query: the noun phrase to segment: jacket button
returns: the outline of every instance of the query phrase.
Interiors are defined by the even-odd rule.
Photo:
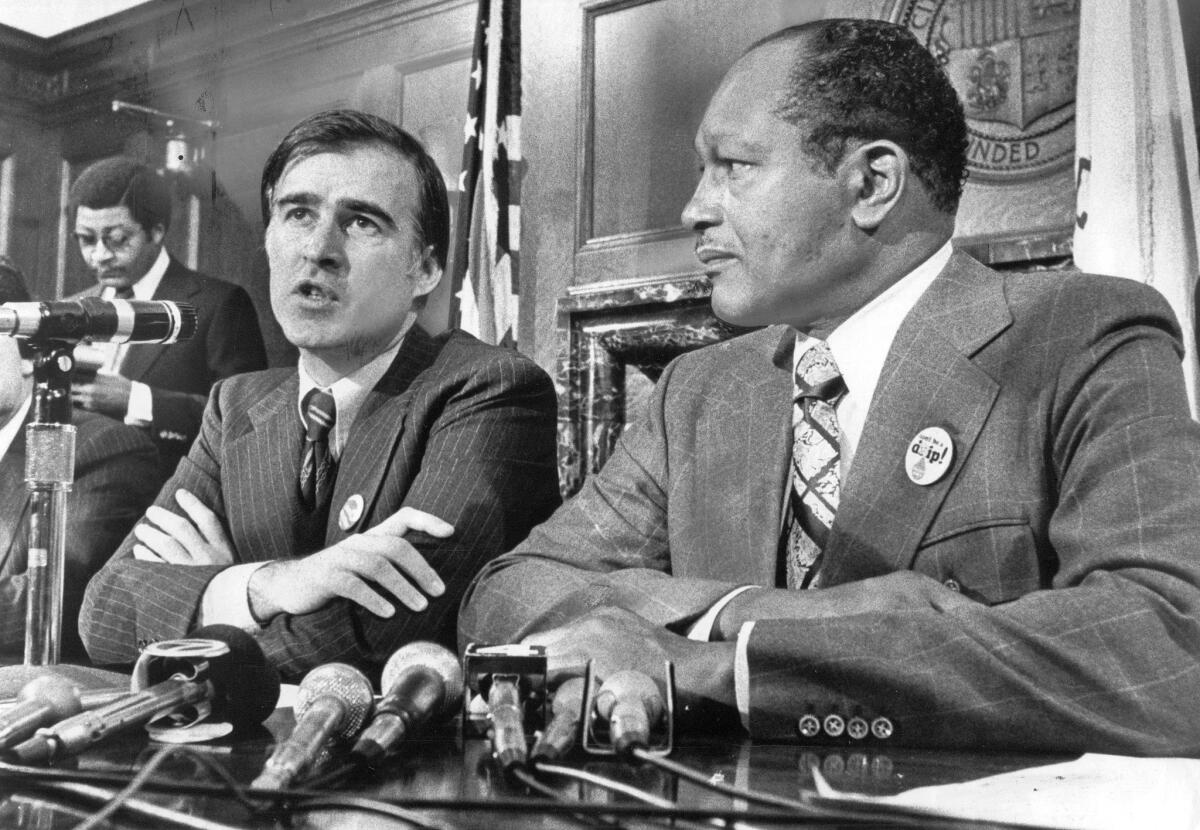
[[[894,732],[894,727],[890,719],[881,716],[874,719],[871,723],[871,731],[875,738],[882,740],[886,740],[892,736]]]
[[[805,714],[797,720],[796,729],[800,736],[806,738],[811,738],[815,737],[820,733],[821,727],[820,721],[814,714]]]
[[[835,738],[839,737],[844,733],[846,724],[843,717],[835,713],[831,713],[824,718],[823,727],[826,734],[830,737]]]
[[[944,581],[944,586],[955,592],[961,592],[961,587],[960,583],[956,580],[952,578],[949,578]]]

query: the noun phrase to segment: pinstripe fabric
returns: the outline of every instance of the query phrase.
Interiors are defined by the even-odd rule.
[[[86,581],[105,563],[153,498],[157,488],[157,454],[150,440],[140,431],[95,413],[75,412],[73,422],[77,429],[75,478],[67,505],[67,566],[64,589],[63,658],[77,662],[85,657],[76,627]],[[25,575],[28,493],[24,481],[26,453],[23,430],[0,461],[0,653],[21,656],[25,631]]]
[[[885,713],[896,724],[896,740],[915,745],[974,746],[1164,754],[1200,753],[1200,480],[1200,426],[1189,418],[1180,372],[1178,328],[1160,295],[1137,282],[1074,274],[998,274],[957,253],[901,326],[886,362],[828,540],[822,590],[803,592],[805,614],[756,622],[747,643],[752,734],[762,737],[793,738],[796,718],[808,710]],[[775,327],[686,355],[667,368],[638,423],[627,430],[607,467],[519,548],[489,565],[468,594],[460,620],[460,637],[508,641],[567,621],[601,604],[623,607],[678,632],[737,584],[773,586],[788,456],[791,334]],[[905,448],[918,431],[938,425],[951,435],[956,453],[949,474],[931,487],[914,485],[904,472]]]
[[[120,371],[123,376],[151,387],[154,418],[150,434],[159,448],[163,480],[170,476],[180,458],[185,455],[200,429],[202,415],[209,390],[216,381],[235,374],[265,369],[267,365],[266,353],[253,304],[240,286],[194,272],[172,258],[155,294],[155,299],[194,304],[198,314],[196,334],[192,339],[171,345],[139,344],[130,345]],[[74,297],[97,296],[101,287],[97,285]]]
[[[257,635],[261,645],[286,678],[296,680],[315,665],[334,660],[348,661],[374,673],[397,646],[419,637],[454,644],[455,611],[465,587],[484,562],[517,543],[559,503],[555,459],[555,395],[548,377],[534,363],[512,351],[486,345],[459,331],[432,337],[414,326],[390,368],[363,403],[341,455],[324,545],[373,526],[407,504],[453,523],[457,534],[447,541],[411,534],[410,538],[446,583],[447,592],[420,615],[400,609],[391,619],[378,618],[342,600],[309,615],[277,617]],[[169,495],[179,486],[190,490],[223,517],[240,562],[264,561],[312,552],[295,546],[296,529],[303,521],[296,485],[302,437],[296,412],[298,385],[295,370],[276,370],[230,378],[216,387],[207,407],[201,437],[158,498],[159,505],[176,510]],[[131,663],[141,642],[184,636],[193,625],[203,589],[218,569],[139,562],[131,558],[132,536],[89,586],[80,626],[91,656],[100,663]],[[365,498],[362,519],[347,531],[338,526],[339,509],[353,493]]]

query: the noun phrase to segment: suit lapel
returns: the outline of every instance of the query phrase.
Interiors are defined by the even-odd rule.
[[[439,344],[419,326],[414,325],[405,336],[404,342],[388,370],[367,396],[352,426],[338,466],[338,474],[332,498],[326,542],[331,544],[374,523],[374,510],[386,472],[395,461],[395,447],[404,431],[413,398],[412,384],[417,377],[433,363],[440,350]],[[364,501],[358,519],[345,528],[340,527],[339,513],[348,500],[356,495]]]
[[[200,285],[181,264],[171,258],[167,269],[154,294],[154,299],[175,302],[189,302],[201,289]],[[144,378],[153,366],[165,353],[166,346],[158,344],[134,344],[129,346],[121,366],[121,374],[131,380],[140,381]]]
[[[25,419],[0,463],[0,570],[6,573],[20,572],[24,567],[24,559],[18,562],[12,558],[17,550],[23,550],[26,518],[28,508],[29,494],[25,483],[26,435],[25,427],[32,418],[33,409],[32,404]]]
[[[908,568],[920,542],[967,459],[998,393],[998,384],[971,361],[972,356],[1012,323],[1001,283],[994,273],[957,252],[901,325],[883,367],[830,536],[821,582],[828,586]],[[951,436],[954,452],[949,471],[939,480],[925,487],[911,482],[905,470],[905,456],[914,436],[926,427],[941,427]]]
[[[254,538],[255,561],[293,556],[293,535],[289,531],[291,518],[300,515],[296,482],[298,474],[302,439],[298,403],[298,376],[294,370],[286,379],[246,409],[252,428],[231,440],[227,455],[249,465],[247,469],[233,472],[231,478],[249,489],[237,498],[247,506],[242,509],[226,504],[227,516],[240,516],[242,527],[234,531],[238,538]],[[280,532],[260,533],[264,525]],[[264,476],[270,476],[270,486],[263,486]]]

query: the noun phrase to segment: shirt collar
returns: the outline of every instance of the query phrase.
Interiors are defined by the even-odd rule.
[[[416,318],[416,313],[409,313],[393,345],[366,364],[323,389],[334,397],[336,409],[331,450],[334,457],[339,458],[354,421],[367,396],[383,376],[394,360]],[[305,366],[305,361],[303,353],[298,363],[299,391],[297,410],[303,423],[303,401],[308,392],[318,387]]]
[[[914,269],[840,324],[828,337],[828,344],[848,389],[853,393],[857,390],[874,390],[895,336],[901,324],[937,275],[944,269],[952,253],[952,245],[948,240],[941,248]],[[796,358],[810,347],[811,342],[802,348],[798,341]]]
[[[158,256],[155,261],[145,274],[132,285],[133,299],[141,301],[152,300],[157,289],[170,263],[170,257],[164,245],[160,250]],[[116,289],[108,285],[102,290],[100,295],[102,299],[111,299],[115,294]]]

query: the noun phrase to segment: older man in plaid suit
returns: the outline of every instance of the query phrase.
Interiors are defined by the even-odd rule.
[[[1200,752],[1200,427],[1190,419],[1181,374],[1179,329],[1164,300],[1142,284],[1086,275],[996,273],[950,247],[967,149],[962,106],[934,59],[905,29],[882,21],[844,20],[808,24],[767,37],[737,60],[711,101],[696,138],[702,177],[683,214],[711,277],[713,310],[729,321],[767,328],[676,359],[602,471],[519,548],[489,565],[469,593],[460,616],[461,638],[547,645],[555,673],[570,673],[592,657],[600,674],[635,667],[661,677],[663,658],[674,660],[684,710],[712,704],[739,715],[753,736],[809,741],[1175,754]]]

